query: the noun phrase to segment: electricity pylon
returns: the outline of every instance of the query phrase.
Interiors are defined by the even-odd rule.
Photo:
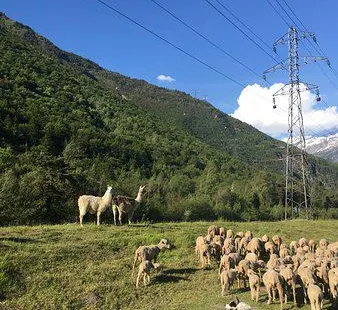
[[[319,91],[318,86],[299,81],[299,66],[301,61],[305,64],[312,62],[316,62],[323,59],[330,66],[329,60],[325,57],[321,56],[308,56],[300,57],[298,54],[298,43],[300,39],[312,38],[316,43],[316,38],[313,33],[298,31],[295,27],[291,26],[288,32],[273,44],[273,49],[276,53],[276,46],[282,44],[288,43],[288,58],[262,73],[265,79],[265,74],[282,69],[288,70],[289,74],[289,83],[285,85],[275,93],[273,95],[273,108],[276,108],[276,97],[282,95],[289,95],[288,116],[288,131],[286,153],[285,178],[285,221],[290,208],[292,218],[296,212],[298,214],[304,208],[306,218],[309,219],[309,209],[311,208],[309,179],[308,174],[306,153],[305,149],[306,145],[302,109],[301,92],[308,91],[315,91],[316,95],[316,100],[320,101]],[[301,37],[298,36],[301,32]]]

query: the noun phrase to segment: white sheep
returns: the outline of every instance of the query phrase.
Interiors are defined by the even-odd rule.
[[[311,310],[321,310],[323,307],[323,294],[319,286],[316,285],[312,283],[308,284],[307,293],[311,306]]]
[[[160,264],[156,263],[152,263],[148,260],[144,260],[146,261],[141,262],[140,266],[139,264],[139,268],[138,275],[136,281],[136,288],[140,287],[139,286],[139,282],[141,278],[142,277],[143,277],[143,281],[145,286],[149,284],[150,282],[150,272],[152,268],[154,269],[158,269],[162,266]]]
[[[229,270],[225,269],[221,272],[220,277],[221,284],[222,290],[222,296],[224,296],[228,291],[233,283],[234,279],[236,278],[236,274],[235,270],[231,269]]]
[[[83,195],[78,198],[79,215],[81,228],[83,225],[83,219],[84,215],[88,212],[91,214],[97,214],[97,225],[100,225],[100,217],[101,213],[105,211],[110,205],[111,207],[112,199],[112,187],[110,186],[109,185],[103,197],[100,197],[88,195]]]

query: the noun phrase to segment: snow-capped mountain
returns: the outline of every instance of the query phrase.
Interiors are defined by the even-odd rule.
[[[306,150],[308,153],[316,155],[326,159],[333,162],[338,162],[338,133],[324,137],[312,137],[306,140]]]

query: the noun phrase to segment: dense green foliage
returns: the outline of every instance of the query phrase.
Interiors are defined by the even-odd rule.
[[[195,222],[193,223],[158,223],[151,225],[112,226],[108,225],[97,226],[87,223],[82,229],[79,224],[0,227],[0,251],[4,255],[0,262],[0,309],[5,310],[22,309],[26,310],[45,309],[101,309],[143,309],[147,310],[154,309],[194,309],[224,309],[225,304],[237,296],[242,301],[251,305],[257,310],[280,310],[279,299],[267,306],[267,293],[262,285],[258,305],[251,301],[249,289],[237,288],[237,284],[233,285],[228,296],[222,297],[217,264],[213,259],[210,269],[201,269],[199,260],[194,251],[196,237],[205,234],[211,222]],[[318,241],[322,238],[327,238],[330,242],[337,241],[338,221],[317,221],[315,226],[313,221],[299,220],[273,223],[263,222],[240,223],[228,222],[215,223],[235,232],[250,230],[255,236],[272,235],[278,233],[286,244],[303,237]],[[135,279],[131,280],[130,273],[135,250],[139,245],[157,244],[161,238],[167,238],[175,245],[175,249],[159,253],[158,261],[165,267],[161,273],[152,272],[150,285],[144,289],[142,282],[139,289],[135,289]],[[303,305],[302,288],[297,286],[298,306],[294,306],[290,299],[283,309],[295,309],[310,310],[310,305]],[[324,310],[334,309],[331,302],[325,299]]]
[[[142,81],[133,80],[104,70],[91,62],[69,53],[63,52],[27,27],[14,22],[0,14],[0,224],[75,221],[77,213],[77,197],[83,193],[103,195],[107,184],[111,184],[116,194],[136,195],[140,183],[147,183],[147,192],[143,204],[136,215],[138,219],[161,220],[190,220],[224,218],[233,220],[278,219],[282,218],[283,190],[283,179],[279,162],[273,160],[279,153],[272,156],[281,143],[238,121],[218,111],[204,102],[196,100],[182,93],[155,87]],[[318,208],[326,208],[328,217],[338,217],[337,198],[333,195],[337,178],[337,168],[322,161],[313,163],[313,174],[317,182],[315,194]],[[268,163],[271,159],[279,164],[263,166],[262,160]],[[188,114],[188,118],[177,116],[184,110]],[[220,131],[226,125],[225,137]]]

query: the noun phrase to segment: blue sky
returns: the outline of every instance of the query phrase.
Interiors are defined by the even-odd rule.
[[[143,79],[154,84],[191,93],[196,89],[198,97],[208,96],[208,101],[224,112],[232,114],[238,109],[238,98],[242,95],[241,100],[243,113],[237,113],[238,117],[275,136],[281,136],[277,129],[274,133],[265,126],[260,127],[261,119],[250,120],[252,108],[257,109],[257,114],[264,114],[263,109],[270,109],[249,93],[243,94],[243,87],[237,85],[203,66],[105,7],[96,0],[60,0],[56,1],[44,0],[1,0],[0,9],[9,17],[29,26],[61,48],[93,60],[105,68],[132,77]],[[260,84],[266,86],[263,81],[206,42],[160,9],[149,0],[103,0],[168,40],[244,85]],[[155,0],[159,3],[259,74],[276,63],[258,48],[221,16],[204,0]],[[320,46],[329,58],[334,68],[338,69],[338,44],[336,40],[338,1],[327,1],[286,0],[298,17],[309,30],[315,32]],[[307,65],[301,69],[301,79],[319,86],[324,101],[316,105],[308,104],[314,123],[310,129],[313,134],[337,132],[338,78],[323,62],[324,74],[317,64]],[[266,42],[270,45],[288,30],[284,21],[273,11],[267,0],[255,1],[217,0],[225,5]],[[287,82],[287,72],[276,72],[268,76],[270,84]],[[172,77],[176,81],[168,82],[160,81],[156,78],[161,74]],[[288,22],[292,23],[274,0],[269,0]],[[281,58],[287,58],[287,46],[281,46],[278,51]],[[231,17],[215,0],[208,0],[223,11],[225,15]],[[269,97],[270,93],[259,87],[255,90]],[[297,21],[285,4],[284,0],[278,0],[295,20]],[[310,54],[301,44],[300,46],[300,55]],[[304,41],[312,55],[317,55],[310,44]],[[324,124],[328,115],[334,116],[328,124]],[[321,116],[315,111],[324,111]],[[249,104],[251,109],[245,110]],[[285,116],[280,112],[280,118]]]

